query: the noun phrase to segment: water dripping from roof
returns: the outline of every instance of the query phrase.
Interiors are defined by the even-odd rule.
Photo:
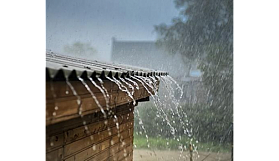
[[[105,99],[106,105],[106,109],[109,110],[109,97],[110,96],[106,95],[104,88],[103,90],[104,86],[103,88],[98,85],[91,77],[88,77],[92,84],[97,88],[98,88],[103,95]]]
[[[103,85],[103,82],[101,78],[98,78],[99,81],[101,85],[101,87],[90,77],[88,77],[90,81],[91,81],[94,86],[100,90],[104,97],[106,102],[106,107],[108,111],[109,109],[109,96],[107,90]],[[116,114],[114,114],[114,118],[117,129],[118,137],[120,137],[119,124],[118,118]],[[110,130],[109,133],[111,134]]]
[[[127,85],[128,85],[128,87],[132,89],[131,95],[133,96],[134,92],[134,87],[129,83],[124,80],[126,79],[121,78],[119,79],[123,82]]]
[[[135,85],[137,90],[139,90],[139,85],[136,83],[138,82],[136,82],[131,79],[126,77],[125,79],[131,82]]]
[[[94,94],[91,90],[90,88],[84,80],[80,77],[78,77],[78,78],[85,87],[87,90],[91,95],[93,99],[97,105],[100,109],[104,116],[104,118],[107,118],[107,116],[103,108]]]
[[[145,81],[144,82],[144,77],[140,76],[132,76],[132,78],[133,78],[140,82],[151,96],[154,100],[154,104],[157,108],[158,110],[158,107],[163,114],[165,116],[164,121],[166,121],[168,125],[171,129],[171,133],[174,137],[175,139],[175,129],[171,124],[168,118],[168,117],[162,107],[162,104],[159,97],[158,98],[158,93],[155,91],[154,91],[155,95],[155,96],[153,95],[145,85],[149,86],[153,91],[154,89],[154,88]]]
[[[68,86],[69,86],[71,90],[74,95],[75,96],[77,97],[78,113],[78,114],[82,120],[83,126],[86,132],[86,134],[90,134],[90,131],[87,125],[86,126],[86,122],[83,118],[82,111],[82,102],[80,96],[79,96],[74,88],[68,79],[68,77],[66,77],[66,82]],[[91,134],[90,137],[91,141],[93,140],[93,136]]]
[[[101,78],[97,78],[100,83],[102,88],[105,92],[107,98],[110,98],[107,90],[104,86],[103,84],[104,84]]]
[[[127,94],[133,101],[133,105],[136,105],[136,102],[133,96],[129,91],[126,86],[125,86],[119,81],[114,77],[112,77],[112,80],[110,77],[106,76],[107,79],[113,82],[117,85],[120,90],[126,93],[127,93]]]
[[[66,78],[66,82],[68,86],[69,86],[71,90],[75,97],[76,95],[77,99],[76,102],[77,100],[78,110],[78,114],[82,117],[83,117],[82,114],[82,106],[81,108],[82,104],[81,99],[79,95],[78,95],[76,91],[72,85],[69,81],[67,77]]]

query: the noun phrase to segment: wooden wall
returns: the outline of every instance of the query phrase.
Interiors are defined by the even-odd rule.
[[[95,113],[84,116],[83,119],[77,118],[51,125],[46,127],[46,161],[79,161],[84,160],[88,161],[119,160],[128,160],[128,161],[133,159],[133,134],[134,114],[133,116],[134,106],[131,104],[124,104],[113,109],[118,119],[119,129],[117,129],[115,116],[111,115],[106,119],[104,119],[103,114],[100,112]],[[83,120],[87,122],[88,131],[83,124]]]
[[[80,81],[71,81],[71,83],[78,95],[81,99],[82,115],[80,115],[78,109],[77,98],[72,91],[67,85],[65,81],[46,82],[46,161],[77,161],[90,160],[94,161],[111,160],[133,160],[133,136],[134,106],[132,103],[132,99],[128,97],[126,92],[121,91],[116,84],[108,80],[104,80],[104,85],[108,92],[109,96],[109,108],[106,112],[108,117],[104,118],[103,114],[100,110],[95,101],[85,87]],[[148,101],[150,95],[141,83],[135,80],[139,86],[139,91],[134,86],[134,94],[133,96],[137,102],[142,101]],[[97,88],[88,80],[85,81],[92,91],[103,108],[106,109],[106,104],[105,99],[101,91]],[[119,129],[116,125],[114,114],[118,117]],[[123,83],[131,93],[131,88],[130,88]],[[150,87],[148,91],[152,91]],[[98,81],[95,82],[100,85]]]
[[[80,117],[78,114],[78,110],[77,97],[75,96],[67,85],[65,81],[58,81],[53,83],[49,82],[46,82],[46,125],[48,125],[70,119]],[[93,100],[91,95],[80,81],[71,81],[71,83],[79,96],[80,96],[82,103],[82,113],[87,114],[94,113],[100,111],[100,109],[97,105],[95,101]],[[104,80],[104,86],[107,90],[109,94],[109,103],[110,109],[133,101],[132,100],[127,94],[127,93],[120,90],[116,84],[108,80]],[[97,88],[89,81],[85,81],[88,85],[100,103],[103,108],[106,108],[106,104],[105,99],[103,95],[98,88]],[[150,95],[145,89],[141,83],[137,81],[134,81],[138,83],[140,89],[138,91],[135,87],[134,95],[133,96],[135,100],[143,99],[150,96]],[[124,84],[130,92],[131,90],[129,87]],[[56,104],[59,109],[55,110],[55,104]],[[101,84],[98,81],[95,82],[99,85]],[[51,85],[54,88],[51,91]],[[69,91],[67,95],[65,91]],[[149,91],[153,91],[150,89],[149,87]],[[55,115],[52,114],[55,112]]]

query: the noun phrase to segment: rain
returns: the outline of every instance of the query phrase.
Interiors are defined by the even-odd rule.
[[[139,67],[161,71],[166,71],[168,75],[131,75],[124,77],[106,75],[95,79],[89,76],[84,78],[77,76],[78,80],[90,94],[103,116],[108,135],[111,136],[113,132],[108,119],[113,117],[113,123],[117,130],[117,135],[124,150],[123,156],[128,158],[129,150],[125,145],[126,141],[121,136],[120,118],[114,113],[110,104],[113,100],[109,90],[105,87],[104,82],[109,82],[117,86],[120,91],[125,93],[124,99],[134,106],[133,141],[133,161],[154,160],[188,160],[193,161],[212,160],[233,160],[233,0],[194,1],[188,0],[157,0],[151,1],[121,0],[117,1],[107,0],[100,1],[46,0],[46,40],[47,54],[59,58],[55,53],[63,54],[68,59],[75,56],[85,63],[90,64],[94,62],[98,68],[98,61],[118,64],[124,67]],[[77,114],[82,121],[84,130],[90,137],[90,141],[94,143],[94,138],[90,133],[92,126],[88,125],[83,113],[83,101],[71,81],[66,76],[66,94],[72,93],[76,98]],[[134,95],[142,87],[151,96],[147,102],[138,102]],[[60,108],[57,104],[55,90],[51,82],[50,85],[54,104],[52,116],[56,116]],[[92,86],[100,91],[106,105],[101,105],[101,98],[95,96]],[[95,144],[91,148],[94,152],[99,147]],[[50,141],[50,147],[55,146],[54,141]],[[114,145],[115,143],[112,139],[109,144]]]

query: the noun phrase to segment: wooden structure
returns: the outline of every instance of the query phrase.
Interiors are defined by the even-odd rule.
[[[113,160],[133,160],[133,139],[134,109],[137,102],[144,101],[148,101],[150,95],[146,88],[152,93],[152,89],[147,86],[144,87],[140,81],[131,77],[134,76],[156,76],[165,75],[168,73],[118,65],[85,60],[51,53],[47,53],[46,84],[46,160],[73,161],[90,160],[94,161]],[[119,88],[117,84],[106,77],[118,79],[128,77],[138,84],[139,89],[133,88],[123,82],[122,85],[133,94],[136,103],[134,106],[132,98],[128,97],[127,93]],[[106,92],[101,90],[102,85],[109,96],[107,102],[104,95]],[[103,84],[97,79],[99,78],[103,79]],[[157,81],[157,88],[160,82]],[[84,85],[87,84],[90,90]],[[96,100],[91,96],[94,95]],[[96,83],[95,86],[92,81]],[[96,101],[99,102],[100,107]]]

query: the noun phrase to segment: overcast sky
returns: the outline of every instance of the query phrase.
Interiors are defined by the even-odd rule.
[[[73,43],[77,41],[88,43],[98,50],[98,56],[94,59],[106,60],[110,60],[111,44],[111,38],[115,36],[117,40],[156,40],[156,34],[154,31],[154,26],[163,23],[170,24],[172,18],[178,16],[178,11],[174,6],[173,0],[46,0],[46,45],[47,49],[64,54],[63,49],[65,45]]]

